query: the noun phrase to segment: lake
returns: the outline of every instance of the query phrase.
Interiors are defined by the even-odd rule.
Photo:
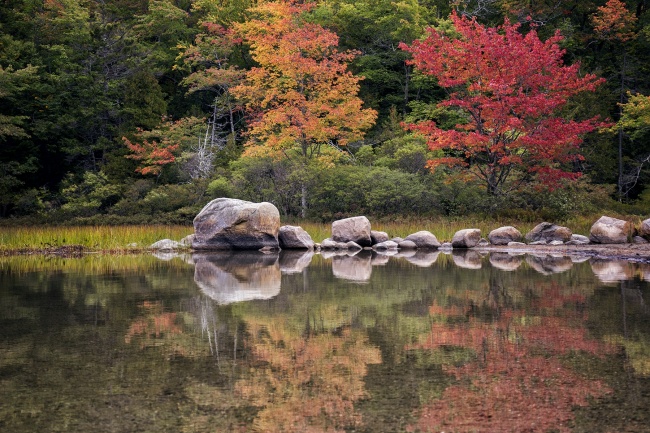
[[[229,253],[185,255],[86,255],[82,257],[18,256],[0,258],[0,432],[600,432],[648,432],[650,421],[650,265],[630,262],[529,255],[421,252],[385,256],[363,251],[355,255],[283,251],[279,254]]]

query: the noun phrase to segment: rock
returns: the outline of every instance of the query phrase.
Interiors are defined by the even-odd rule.
[[[575,242],[572,244],[576,245],[580,245],[589,244],[590,242],[589,238],[586,236],[577,234],[573,234],[570,242]]]
[[[571,240],[572,233],[569,228],[546,222],[542,222],[535,227],[528,233],[526,234],[525,239],[530,242],[542,240],[549,242],[556,240],[564,242]]]
[[[394,237],[389,240],[391,240],[399,244],[399,243],[403,241],[404,239],[400,237]]]
[[[388,241],[381,242],[373,245],[373,249],[380,251],[393,250],[397,250],[399,245],[395,242],[390,240],[386,240]]]
[[[484,238],[481,238],[477,245],[479,247],[485,247],[490,245],[490,242]]]
[[[306,249],[310,250],[314,249],[314,242],[310,236],[302,227],[286,225],[281,227],[280,227],[278,235],[279,246],[283,249]]]
[[[372,245],[373,245],[387,241],[390,239],[387,233],[382,231],[379,231],[371,230],[371,241]]]
[[[192,242],[192,248],[196,250],[256,250],[266,247],[279,248],[278,235],[280,224],[279,212],[273,204],[265,202],[255,203],[236,199],[220,198],[212,201],[206,205],[194,219],[195,236]]]
[[[564,242],[559,240],[554,240],[550,242],[549,241],[549,245],[554,246],[564,245]]]
[[[190,248],[192,244],[192,242],[195,236],[195,234],[191,234],[181,239],[180,244],[184,247]]]
[[[327,238],[321,242],[320,247],[323,250],[332,250],[337,248],[338,244],[339,243],[335,242],[329,238]]]
[[[603,244],[620,244],[627,243],[634,234],[634,228],[631,222],[605,216],[601,216],[601,218],[592,225],[589,238],[591,242]]]
[[[650,219],[645,219],[642,223],[639,229],[639,236],[646,238],[646,239],[650,239]]]
[[[547,242],[544,240],[540,240],[538,241],[530,242],[529,245],[547,245]]]
[[[526,246],[526,244],[522,242],[520,242],[512,241],[507,244],[507,246],[514,247],[519,247]]]
[[[369,220],[364,216],[358,216],[335,221],[332,224],[332,241],[347,243],[346,242],[352,241],[363,247],[372,245],[371,236],[371,226]]]
[[[454,235],[451,242],[453,248],[472,248],[476,246],[481,239],[481,233],[480,229],[471,228],[457,231]]]
[[[350,241],[343,244],[344,249],[346,249],[352,251],[356,251],[364,249],[359,245],[356,242]]]
[[[405,241],[410,241],[414,242],[417,248],[428,249],[436,249],[442,245],[437,239],[431,232],[423,230],[409,235],[405,239]]]
[[[644,238],[640,236],[635,236],[633,239],[633,243],[638,244],[646,244],[650,242]]]
[[[449,251],[453,250],[453,247],[451,242],[445,242],[441,244],[441,245],[438,249],[440,250]]]
[[[400,242],[399,241],[398,245],[401,250],[414,250],[418,248],[415,242],[414,242],[410,240],[404,240]]]
[[[157,241],[149,247],[154,250],[161,251],[171,251],[184,248],[182,244],[179,242],[168,239],[164,239],[159,241]]]
[[[491,244],[496,245],[508,245],[509,242],[517,242],[522,240],[522,235],[519,230],[512,226],[505,226],[492,230],[488,235],[488,239]]]

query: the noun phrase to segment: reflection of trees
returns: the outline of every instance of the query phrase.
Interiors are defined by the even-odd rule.
[[[250,336],[246,342],[254,360],[248,375],[237,383],[236,388],[239,394],[253,405],[260,408],[254,422],[255,431],[276,432],[336,431],[360,425],[361,416],[355,412],[354,403],[365,396],[363,378],[366,374],[368,364],[381,362],[379,349],[369,345],[366,334],[345,326],[332,331],[323,330],[316,332],[308,327],[306,333],[299,333],[291,330],[285,319],[275,316],[273,322],[248,320]]]
[[[437,351],[447,351],[457,348],[470,351],[474,355],[469,362],[459,365],[447,364],[442,367],[460,382],[447,388],[440,399],[425,407],[416,428],[423,431],[471,431],[528,432],[568,431],[574,407],[586,405],[590,398],[602,396],[611,390],[599,381],[588,379],[568,368],[559,356],[567,357],[579,351],[596,356],[612,352],[612,347],[590,339],[583,323],[585,318],[581,308],[574,308],[585,301],[571,292],[563,293],[561,287],[555,284],[546,287],[543,296],[531,300],[531,309],[536,315],[529,315],[526,310],[514,306],[511,298],[497,281],[492,277],[487,297],[481,302],[471,301],[467,308],[453,303],[448,306],[435,303],[429,308],[434,320],[431,332],[410,348]]]

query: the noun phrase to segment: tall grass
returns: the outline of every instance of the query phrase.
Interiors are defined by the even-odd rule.
[[[0,250],[39,249],[58,247],[66,245],[79,245],[94,250],[124,250],[145,248],[157,241],[166,238],[178,240],[193,232],[193,228],[186,226],[142,225],[144,226],[72,226],[40,227],[0,227]]]

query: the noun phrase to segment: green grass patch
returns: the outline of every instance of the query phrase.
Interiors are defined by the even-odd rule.
[[[0,250],[40,249],[53,248],[69,245],[79,245],[92,250],[135,250],[145,248],[159,240],[167,238],[175,240],[179,240],[189,234],[193,233],[193,227],[189,226],[163,225],[143,225],[141,226],[61,226],[23,227],[0,227]]]

